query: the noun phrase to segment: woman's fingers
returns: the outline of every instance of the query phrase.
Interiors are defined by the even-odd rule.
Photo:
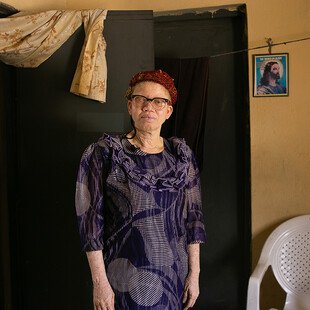
[[[186,287],[184,290],[183,297],[183,301],[182,299],[183,303],[186,303],[187,300],[188,290]]]
[[[94,310],[112,310],[116,309],[114,307],[114,302],[112,303],[102,303],[95,305],[94,306]]]
[[[182,299],[184,306],[184,310],[187,310],[194,306],[199,295],[199,288],[198,277],[189,275],[186,279],[184,287],[183,300]]]
[[[195,303],[197,298],[196,298],[192,296],[190,295],[192,294],[187,293],[187,298],[185,302],[184,310],[190,309],[190,308],[194,306]]]

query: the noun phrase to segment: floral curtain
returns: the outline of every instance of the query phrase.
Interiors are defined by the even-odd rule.
[[[28,13],[22,12],[0,20],[0,60],[7,64],[19,67],[30,67],[34,68],[38,66],[51,56],[83,23],[85,31],[85,39],[71,87],[70,91],[78,95],[101,102],[105,102],[106,98],[106,90],[107,68],[105,55],[106,45],[103,35],[104,21],[108,10],[95,9],[97,10],[67,11],[58,11],[54,10],[43,12],[39,12]]]

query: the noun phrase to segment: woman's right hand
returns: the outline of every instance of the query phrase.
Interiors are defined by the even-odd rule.
[[[93,298],[94,310],[114,310],[114,293],[108,281],[106,281],[102,283],[94,283],[93,290]]]

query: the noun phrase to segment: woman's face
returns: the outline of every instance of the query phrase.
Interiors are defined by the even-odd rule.
[[[156,132],[160,133],[160,130],[163,123],[169,118],[172,113],[173,109],[170,104],[166,104],[163,109],[159,110],[155,108],[153,103],[149,101],[142,105],[137,103],[133,100],[128,100],[128,111],[132,118],[134,122],[135,128],[140,131],[149,132]],[[132,95],[141,95],[150,99],[155,98],[160,98],[171,99],[168,91],[165,87],[160,84],[153,82],[142,82],[134,86]]]

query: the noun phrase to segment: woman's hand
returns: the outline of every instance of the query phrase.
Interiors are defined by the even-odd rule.
[[[103,282],[105,283],[94,283],[93,290],[93,298],[94,310],[114,310],[114,293],[108,281]]]
[[[191,309],[189,308],[193,307],[199,295],[199,273],[195,273],[189,272],[185,281],[185,283],[183,297],[184,310]]]
[[[108,280],[105,269],[103,257],[103,254],[101,250],[93,251],[86,252],[89,264],[91,270],[93,285],[93,298],[94,310],[114,310],[114,293]]]

